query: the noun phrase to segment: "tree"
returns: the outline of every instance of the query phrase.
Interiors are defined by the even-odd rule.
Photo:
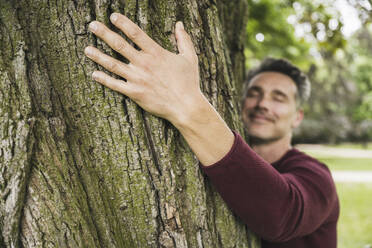
[[[122,59],[105,44],[87,32],[87,24],[96,19],[114,28],[108,21],[108,16],[114,11],[123,13],[140,25],[147,33],[165,48],[175,52],[174,25],[177,20],[182,20],[192,37],[199,56],[202,90],[233,130],[242,131],[238,104],[239,92],[237,83],[244,77],[244,38],[247,4],[245,0],[227,1],[188,0],[120,1],[44,1],[28,0],[18,1],[0,0],[0,141],[0,247],[258,247],[259,243],[256,237],[248,231],[243,223],[233,215],[198,168],[198,162],[176,129],[167,122],[143,111],[128,98],[92,82],[90,74],[98,66],[83,56],[83,49],[89,44],[94,44],[107,53]]]

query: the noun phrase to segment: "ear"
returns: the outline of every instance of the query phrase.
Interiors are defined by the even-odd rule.
[[[295,117],[292,124],[292,128],[297,128],[301,123],[304,117],[304,111],[302,109],[298,109],[296,112]]]

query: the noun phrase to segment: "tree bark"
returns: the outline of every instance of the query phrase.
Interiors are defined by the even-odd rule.
[[[20,1],[0,0],[0,166],[0,247],[228,247],[259,247],[259,241],[228,208],[199,169],[197,160],[177,130],[167,122],[145,112],[126,97],[93,82],[90,74],[99,67],[84,56],[83,51],[88,44],[92,44],[116,58],[124,59],[86,30],[92,20],[99,20],[118,32],[107,20],[111,12],[121,12],[134,21],[166,49],[176,52],[174,25],[177,20],[182,20],[194,43],[199,57],[202,90],[233,130],[243,131],[239,114],[237,82],[244,76],[243,40],[247,0],[224,1],[198,0],[155,0],[147,1],[133,0],[119,1],[97,0],[49,1],[26,0]]]

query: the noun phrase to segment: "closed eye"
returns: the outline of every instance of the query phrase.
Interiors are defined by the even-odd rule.
[[[256,87],[254,87],[250,88],[247,92],[247,95],[245,96],[250,97],[256,97],[260,95],[261,93],[260,89]]]
[[[282,92],[280,91],[274,91],[273,94],[273,100],[275,101],[282,102],[286,102],[288,100],[288,96]]]

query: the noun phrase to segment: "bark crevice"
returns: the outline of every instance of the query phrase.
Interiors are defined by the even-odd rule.
[[[85,57],[82,50],[91,43],[114,58],[126,61],[120,54],[116,53],[106,44],[88,31],[88,24],[93,20],[99,20],[118,32],[108,19],[113,11],[123,12],[165,48],[175,52],[177,47],[174,35],[174,25],[177,20],[183,21],[194,42],[198,55],[202,90],[232,128],[238,131],[241,127],[235,109],[236,84],[242,72],[236,69],[241,63],[241,44],[226,36],[224,31],[230,27],[228,15],[219,13],[232,5],[226,1],[194,0],[175,1],[171,0],[145,1],[136,0],[74,1],[1,1],[0,14],[0,55],[0,104],[0,226],[0,247],[19,247],[173,247],[181,248],[192,247],[204,248],[231,247],[258,247],[253,237],[247,238],[247,230],[231,213],[218,195],[201,174],[195,157],[178,131],[167,122],[146,113],[128,98],[92,82],[90,75],[93,71],[103,69]],[[241,14],[242,10],[229,7],[229,15]],[[236,0],[237,7],[247,0]]]

